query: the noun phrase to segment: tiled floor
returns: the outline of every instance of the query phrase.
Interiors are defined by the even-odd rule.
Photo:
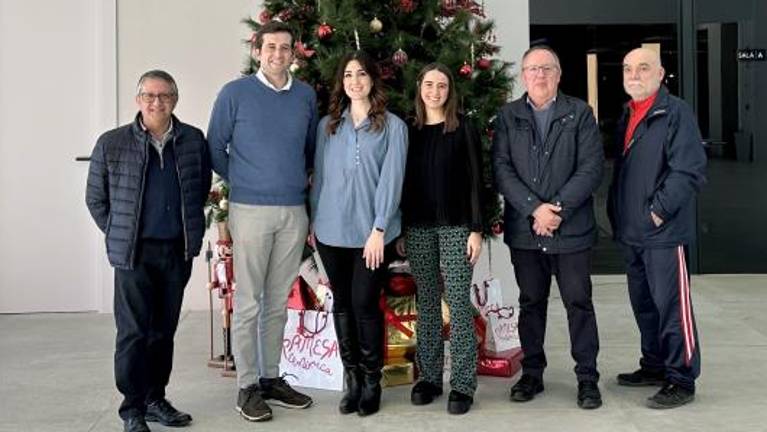
[[[306,411],[291,411],[275,407],[273,422],[253,424],[242,420],[233,410],[236,390],[233,378],[221,378],[218,371],[205,366],[208,355],[208,315],[204,312],[185,313],[178,332],[174,372],[168,396],[180,408],[193,414],[195,421],[188,431],[403,431],[416,429],[426,431],[464,430],[481,431],[646,431],[650,432],[669,431],[767,431],[767,276],[695,276],[692,286],[702,348],[702,375],[698,383],[697,400],[692,404],[672,411],[655,411],[644,408],[643,401],[654,390],[619,388],[614,381],[614,374],[636,368],[639,338],[629,307],[622,276],[595,276],[595,296],[601,339],[600,366],[604,404],[600,410],[586,412],[575,407],[576,392],[563,309],[557,295],[552,297],[547,345],[549,365],[545,377],[546,391],[529,404],[508,403],[508,389],[514,380],[481,377],[474,407],[468,415],[457,417],[446,414],[444,397],[428,407],[416,407],[409,404],[409,386],[385,389],[381,413],[368,418],[337,415],[338,393],[309,390],[316,404]],[[122,431],[122,424],[115,412],[120,399],[113,385],[112,368],[114,325],[111,315],[89,314],[0,315],[0,431]],[[151,424],[152,430],[171,430]]]

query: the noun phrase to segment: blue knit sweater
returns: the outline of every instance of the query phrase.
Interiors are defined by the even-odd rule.
[[[302,205],[305,201],[308,168],[312,167],[317,119],[316,92],[308,85],[295,79],[289,90],[277,92],[264,85],[254,74],[229,82],[220,92],[214,105],[208,129],[208,141],[214,171],[230,184],[230,201],[253,205]]]

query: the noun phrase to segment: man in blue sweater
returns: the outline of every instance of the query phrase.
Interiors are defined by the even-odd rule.
[[[234,296],[233,331],[234,351],[239,390],[236,409],[247,421],[263,421],[271,419],[272,412],[266,401],[289,408],[308,408],[312,402],[311,398],[294,390],[278,375],[284,328],[287,318],[286,305],[290,287],[298,272],[303,245],[307,237],[308,221],[305,206],[308,170],[313,164],[315,133],[317,120],[316,93],[309,85],[292,78],[287,70],[293,59],[293,37],[290,27],[277,21],[264,25],[257,33],[252,55],[259,63],[258,73],[229,82],[220,92],[213,108],[208,131],[209,146],[214,170],[230,184],[229,222],[233,243],[237,287]]]

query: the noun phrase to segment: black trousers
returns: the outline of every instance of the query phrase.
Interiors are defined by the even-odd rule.
[[[695,379],[700,375],[700,350],[690,294],[690,286],[684,247],[680,245],[676,247],[664,248],[642,248],[622,245],[627,267],[627,278],[630,301],[641,336],[641,352],[640,367],[651,371],[664,373],[668,381],[693,391],[695,390]]]
[[[316,241],[317,249],[328,276],[333,294],[333,303],[334,313],[345,314],[352,328],[346,329],[336,328],[337,332],[352,332],[353,334],[342,336],[350,338],[351,352],[342,354],[346,366],[353,366],[356,362],[366,373],[378,374],[383,366],[383,316],[379,304],[381,294],[379,280],[381,267],[375,271],[366,268],[362,253],[363,248],[348,248],[329,246]]]
[[[185,287],[191,275],[192,262],[184,259],[184,240],[139,240],[136,250],[136,262],[133,270],[115,270],[114,313],[117,331],[114,365],[116,384],[124,399],[119,409],[119,414],[123,419],[144,413],[148,402],[164,398],[172,367],[174,342]]]
[[[541,379],[547,363],[544,348],[548,304],[552,275],[556,277],[562,300],[567,312],[572,358],[576,361],[575,371],[578,381],[598,381],[599,377],[596,361],[599,349],[599,341],[596,318],[592,300],[592,286],[590,277],[591,259],[591,249],[573,253],[553,254],[545,254],[540,251],[511,248],[511,258],[520,292],[519,300],[520,310],[518,329],[524,356],[522,363],[524,373]]]

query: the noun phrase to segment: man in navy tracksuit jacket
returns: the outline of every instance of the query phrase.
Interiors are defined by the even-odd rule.
[[[661,83],[664,73],[658,53],[641,47],[626,54],[623,65],[624,89],[632,97],[618,129],[623,147],[622,155],[617,156],[608,209],[616,240],[622,248],[625,256],[630,300],[641,335],[641,350],[640,369],[632,373],[618,374],[618,383],[627,386],[643,386],[662,385],[661,389],[646,402],[650,408],[673,408],[692,401],[695,393],[695,380],[700,374],[699,344],[691,301],[689,277],[685,256],[686,248],[695,237],[695,195],[705,180],[706,157],[694,114],[686,103],[670,94]]]

